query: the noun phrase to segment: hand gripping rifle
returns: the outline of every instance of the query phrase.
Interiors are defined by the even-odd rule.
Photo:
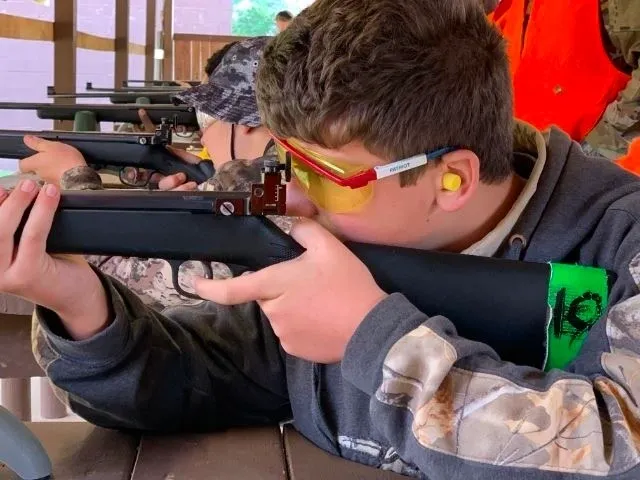
[[[185,174],[190,181],[201,183],[212,177],[214,173],[213,164],[208,161],[202,161],[197,164],[190,164],[183,161],[166,148],[172,141],[172,132],[174,125],[163,119],[154,133],[107,133],[79,132],[0,130],[0,158],[21,159],[36,153],[25,145],[23,139],[25,135],[34,135],[48,140],[59,141],[77,148],[83,155],[88,165],[101,169],[107,168],[119,170],[122,183],[128,183],[122,178],[126,168],[144,169],[153,172],[169,175],[181,172]]]

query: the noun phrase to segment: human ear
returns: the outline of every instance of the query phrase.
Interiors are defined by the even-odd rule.
[[[433,176],[435,196],[435,201],[439,208],[444,211],[451,212],[458,210],[464,206],[473,196],[479,184],[480,170],[480,165],[479,158],[472,152],[468,150],[457,150],[448,154],[444,155],[440,162],[437,166],[437,170]]]

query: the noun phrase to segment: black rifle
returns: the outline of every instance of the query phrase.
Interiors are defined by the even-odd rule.
[[[123,80],[122,87],[128,87],[132,84],[135,84],[147,86],[181,86],[178,82],[174,81],[164,80],[154,80],[150,81],[146,80]],[[189,81],[184,81],[192,86],[196,86],[201,84],[201,81],[191,80]]]
[[[174,287],[184,296],[193,296],[181,290],[178,281],[178,269],[181,263],[191,260],[202,261],[209,277],[212,269],[205,262],[220,262],[254,271],[301,255],[305,251],[294,239],[272,223],[265,215],[283,215],[286,208],[286,190],[281,181],[281,166],[276,161],[264,164],[263,183],[253,185],[250,192],[164,192],[104,190],[100,191],[64,191],[47,243],[47,252],[167,259],[172,264]],[[551,268],[549,264],[520,262],[456,254],[435,253],[421,250],[347,242],[347,246],[369,269],[380,286],[387,292],[401,292],[426,315],[447,315],[456,326],[459,335],[488,344],[505,360],[540,368],[544,363],[548,313],[548,296]]]
[[[141,124],[138,113],[138,109],[144,109],[152,122],[156,125],[160,124],[163,118],[171,118],[173,123],[177,126],[182,126],[194,128],[199,128],[194,107],[183,105],[177,106],[172,104],[164,105],[129,104],[124,105],[92,104],[79,104],[71,105],[44,103],[0,103],[0,110],[35,110],[39,119],[73,121],[77,113],[87,111],[94,114],[97,122],[107,122]]]
[[[165,147],[172,144],[172,126],[164,120],[154,133],[102,133],[88,132],[36,131],[0,130],[0,158],[21,159],[36,153],[24,144],[23,139],[25,135],[33,135],[49,140],[59,141],[77,148],[83,155],[88,165],[98,168],[114,168],[120,170],[122,180],[123,169],[130,167],[168,175],[183,172],[190,181],[201,183],[212,177],[214,173],[213,164],[207,160],[196,164],[187,164]]]
[[[85,88],[86,91],[91,92],[102,92],[125,93],[131,93],[138,94],[139,92],[172,93],[177,93],[184,90],[184,87],[174,86],[143,86],[135,87],[129,86],[120,88],[106,87],[94,87],[92,82],[87,82]]]
[[[110,102],[114,104],[125,104],[136,103],[139,98],[143,97],[149,100],[150,104],[169,104],[173,103],[173,93],[150,91],[142,91],[134,93],[119,92],[72,93],[57,93],[53,87],[48,87],[47,94],[48,98],[60,99],[69,98],[109,98]]]

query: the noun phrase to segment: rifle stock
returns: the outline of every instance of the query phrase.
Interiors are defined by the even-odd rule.
[[[197,192],[94,191],[96,192],[64,192],[47,244],[49,253],[65,253],[160,258],[178,263],[190,260],[209,262],[215,261],[256,270],[302,255],[304,249],[263,215],[249,215],[240,209],[228,216],[221,214],[221,202],[248,202],[251,193]],[[549,313],[548,297],[551,268],[549,264],[523,262],[358,243],[346,242],[346,246],[367,266],[379,285],[388,293],[401,292],[424,314],[447,316],[455,325],[460,336],[488,344],[506,361],[542,368],[546,357],[545,345]]]
[[[71,105],[40,103],[0,103],[0,110],[35,110],[38,118],[48,120],[59,120],[74,121],[76,113],[88,111],[95,115],[98,122],[106,122],[140,124],[141,122],[138,113],[138,109],[145,109],[151,121],[155,124],[160,124],[163,118],[169,118],[177,125],[198,128],[198,123],[194,108],[185,105],[177,106],[172,104],[162,105],[130,104],[117,105],[93,104]]]
[[[162,141],[158,142],[158,134],[146,134],[75,132],[43,131],[0,130],[0,158],[21,159],[36,153],[25,145],[23,139],[25,135],[34,135],[48,140],[57,141],[73,146],[83,154],[87,164],[102,168],[113,168],[122,169],[126,167],[141,168],[167,175],[183,172],[190,180],[201,183],[212,177],[214,172],[212,163],[205,161],[195,164],[186,163],[166,149],[166,143]]]

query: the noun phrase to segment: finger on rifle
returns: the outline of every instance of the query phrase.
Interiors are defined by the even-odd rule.
[[[23,140],[24,144],[29,148],[38,152],[45,151],[50,144],[55,144],[56,142],[44,139],[36,136],[30,135],[24,135]]]
[[[152,122],[145,109],[139,109],[138,112],[139,117],[141,121],[145,131],[151,133],[155,131],[156,127],[153,122]]]
[[[308,250],[323,244],[340,241],[335,236],[320,224],[310,219],[303,218],[296,221],[291,228],[290,235],[303,247]]]
[[[0,258],[2,262],[10,262],[14,246],[14,239],[15,233],[19,226],[26,210],[38,192],[37,185],[33,180],[22,180],[8,196],[5,196],[0,208],[0,235]],[[8,264],[2,264],[0,268],[3,272],[8,266]]]
[[[60,199],[59,190],[54,184],[47,184],[42,188],[35,201],[25,224],[20,240],[16,261],[17,262],[40,257],[46,249],[46,243],[53,221],[54,215]]]
[[[171,190],[185,183],[187,179],[186,174],[181,172],[166,176],[164,178],[160,179],[158,183],[160,190]]]
[[[222,305],[235,305],[253,301],[274,299],[283,294],[280,278],[281,265],[276,265],[254,272],[230,279],[218,280],[210,280],[199,277],[194,278],[193,284],[197,294],[201,297]]]

